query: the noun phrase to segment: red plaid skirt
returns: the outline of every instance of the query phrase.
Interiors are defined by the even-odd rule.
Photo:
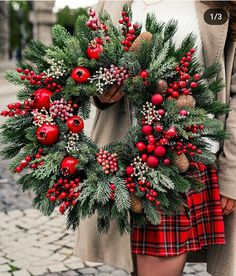
[[[186,252],[199,250],[204,246],[212,244],[224,244],[225,242],[223,217],[220,203],[220,199],[218,183],[218,178],[217,169],[200,164],[196,164],[197,168],[197,177],[205,184],[205,188],[199,193],[197,193],[192,190],[186,193],[186,203],[188,207],[176,215],[162,215],[161,223],[157,226],[149,225],[142,227],[132,226],[132,254],[141,254],[153,256],[175,256]]]

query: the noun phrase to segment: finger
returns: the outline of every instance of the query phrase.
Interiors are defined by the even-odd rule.
[[[116,84],[114,85],[112,85],[106,93],[105,91],[106,98],[107,96],[109,100],[113,98],[119,89],[120,87]]]
[[[223,196],[221,196],[221,204],[222,212],[225,208],[227,203],[227,198]]]
[[[116,92],[116,93],[111,99],[111,101],[116,102],[120,100],[124,95],[123,91],[120,89]]]
[[[234,205],[235,201],[232,199],[228,199],[227,202],[226,206],[224,210],[223,214],[226,215],[230,214],[233,210]]]
[[[118,85],[114,85],[112,86],[106,91],[105,92],[103,95],[99,95],[97,96],[102,103],[112,103],[116,101],[112,100],[111,100],[114,95],[116,94],[120,87]]]

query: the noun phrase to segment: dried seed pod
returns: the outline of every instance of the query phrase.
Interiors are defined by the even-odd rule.
[[[143,209],[143,207],[141,199],[137,197],[133,194],[130,194],[131,202],[131,210],[135,213],[142,213]]]
[[[130,51],[134,52],[138,50],[139,47],[143,41],[151,41],[152,39],[152,34],[149,32],[144,32],[140,34],[135,40],[130,48]]]
[[[188,159],[184,153],[180,154],[182,155],[176,155],[174,158],[174,164],[178,169],[180,173],[184,173],[184,172],[188,171],[189,167],[190,163],[189,165],[189,161]]]
[[[157,81],[156,84],[156,92],[154,93],[157,93],[162,94],[162,95],[166,93],[168,86],[167,81],[163,79],[161,79]]]
[[[180,108],[186,107],[195,108],[196,104],[196,102],[195,98],[191,95],[181,95],[177,98],[176,103],[177,107]]]

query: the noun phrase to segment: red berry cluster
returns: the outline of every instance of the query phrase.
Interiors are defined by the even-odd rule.
[[[16,69],[18,73],[21,73],[20,79],[22,80],[26,80],[27,81],[32,85],[42,85],[42,80],[44,75],[45,77],[45,73],[35,74],[36,73],[32,70],[27,69],[23,70],[22,68],[18,68]]]
[[[202,153],[201,149],[198,149],[197,146],[192,144],[193,143],[184,144],[183,142],[179,141],[174,144],[176,145],[171,146],[171,150],[175,150],[177,154],[177,155],[181,155],[182,153],[186,154],[187,152],[190,156],[194,156],[196,154],[200,154]]]
[[[46,78],[45,73],[34,74],[36,73],[32,70],[27,69],[23,70],[22,68],[18,68],[16,69],[18,73],[21,73],[21,77],[20,75],[21,80],[25,80],[29,82],[31,85],[40,86],[44,86],[51,90],[52,91],[56,92],[60,92],[62,90],[62,86],[59,84],[58,84],[55,82],[53,77],[47,77]]]
[[[78,189],[80,185],[80,179],[78,178],[71,180],[66,179],[68,178],[60,178],[53,184],[52,188],[47,190],[46,197],[50,199],[49,200],[53,202],[58,201],[62,202],[61,203],[59,210],[61,214],[64,214],[65,210],[72,205],[76,205],[77,201],[76,200],[78,197],[80,193]]]
[[[24,101],[24,103],[17,102],[15,103],[8,104],[8,110],[5,110],[1,111],[1,116],[8,117],[6,116],[12,117],[18,115],[23,115],[28,114],[31,109],[31,105],[29,101]]]
[[[192,62],[192,56],[195,52],[196,50],[195,49],[191,49],[181,60],[179,66],[176,67],[175,70],[179,74],[180,80],[169,84],[169,86],[167,90],[168,95],[169,93],[169,98],[176,98],[181,94],[188,95],[191,93],[191,89],[193,89],[197,87],[198,86],[197,81],[200,80],[201,76],[200,74],[195,74],[192,78],[188,73],[188,68],[190,65],[191,60]]]
[[[184,128],[187,132],[191,132],[195,134],[196,133],[199,131],[200,132],[204,130],[204,126],[202,124],[198,125],[194,124],[196,125],[186,126]]]
[[[96,155],[96,157],[97,163],[101,165],[105,173],[106,174],[113,173],[118,171],[118,164],[117,155],[116,153],[110,154],[108,151],[101,149],[100,150]]]
[[[136,38],[135,30],[139,27],[138,26],[137,24],[133,24],[132,26],[131,19],[128,15],[127,12],[123,11],[122,12],[122,17],[119,21],[119,22],[122,26],[122,32],[125,38],[121,42],[121,43],[124,47],[125,52],[126,51],[129,51],[130,47],[131,47],[133,42]]]
[[[88,21],[87,20],[87,25],[92,31],[103,30],[105,32],[109,31],[108,30],[108,27],[102,22],[99,23],[98,19],[96,15],[96,12],[92,9],[91,8],[88,10],[88,14],[90,17]]]
[[[56,83],[53,77],[45,77],[43,80],[42,86],[43,84],[45,87],[53,92],[54,92],[58,93],[62,91],[63,87],[59,84]]]
[[[124,179],[126,186],[127,190],[131,193],[134,193],[135,189],[135,183],[133,178],[131,177],[127,177]]]
[[[78,108],[78,104],[72,104],[72,101],[65,101],[62,97],[60,100],[56,100],[51,103],[50,102],[50,107],[49,112],[52,118],[54,118],[59,117],[62,121],[66,121],[67,120],[71,117],[73,116],[74,108]]]
[[[36,160],[34,159],[39,159],[41,158],[44,151],[43,149],[39,149],[37,153],[35,155],[29,156],[31,155],[26,155],[24,159],[24,160],[21,161],[19,166],[16,167],[15,170],[16,173],[20,173],[21,171],[27,167],[29,167],[33,169],[35,169],[40,166],[43,166],[44,164],[44,162],[43,161],[35,162],[31,164],[29,163]]]
[[[110,196],[110,200],[114,200],[115,196],[115,184],[111,183],[110,184],[109,186],[111,191]]]
[[[138,181],[139,189],[140,191],[145,193],[145,196],[147,199],[148,200],[155,203],[156,206],[159,206],[160,202],[156,199],[158,195],[158,194],[155,190],[151,188],[151,183],[148,181]]]

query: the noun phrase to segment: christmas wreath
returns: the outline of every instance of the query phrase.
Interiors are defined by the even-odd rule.
[[[1,115],[9,117],[1,127],[2,142],[9,144],[0,152],[4,158],[11,159],[10,170],[14,173],[19,173],[26,169],[26,173],[19,178],[18,184],[24,191],[30,189],[36,194],[32,204],[46,215],[50,215],[58,205],[60,213],[67,213],[67,227],[76,228],[80,219],[93,215],[97,210],[99,231],[107,231],[111,220],[117,220],[120,232],[129,230],[128,215],[130,213],[134,222],[141,224],[147,223],[158,224],[160,219],[160,213],[176,213],[184,199],[183,194],[191,188],[197,190],[202,188],[201,183],[191,175],[196,161],[206,165],[213,164],[217,158],[209,149],[209,143],[205,138],[220,141],[226,137],[222,123],[217,119],[209,119],[208,112],[217,116],[228,111],[225,105],[215,100],[215,96],[223,88],[222,80],[215,77],[220,69],[217,63],[206,69],[202,68],[195,57],[194,38],[192,34],[186,37],[178,49],[174,44],[172,39],[177,29],[177,22],[159,23],[153,15],[148,15],[146,21],[146,32],[140,34],[141,26],[132,23],[132,16],[129,6],[125,6],[118,27],[114,26],[108,14],[104,13],[97,18],[96,13],[90,8],[87,15],[80,16],[77,21],[74,35],[69,34],[62,26],[57,25],[52,28],[53,43],[47,47],[38,41],[32,41],[24,53],[24,61],[16,71],[7,71],[6,78],[11,82],[22,87],[17,96],[19,101],[8,105]],[[123,140],[100,149],[83,131],[85,119],[89,118],[91,97],[104,93],[113,83],[122,86],[125,95],[135,109],[137,124],[131,127]]]

